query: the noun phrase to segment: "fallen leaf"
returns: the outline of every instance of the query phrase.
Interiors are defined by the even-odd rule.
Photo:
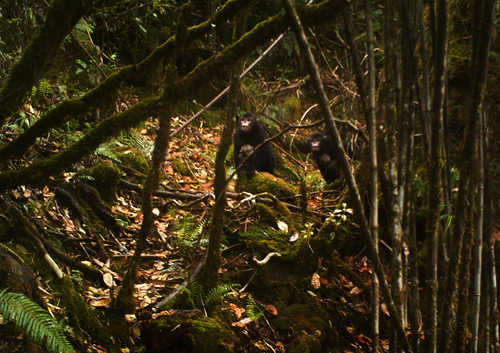
[[[288,227],[287,223],[286,223],[282,221],[278,221],[277,224],[279,229],[285,232],[288,232]]]
[[[321,285],[320,278],[320,276],[316,273],[314,273],[311,279],[311,285],[312,285],[314,289],[319,289]]]
[[[313,297],[317,298],[316,297],[318,296],[313,292],[311,291],[307,291],[307,293]]]
[[[100,299],[94,299],[90,300],[89,304],[92,306],[97,307],[109,307],[110,304],[112,299],[110,298],[104,298]]]
[[[297,234],[296,232],[295,234],[291,236],[289,240],[290,242],[294,242],[298,240],[299,236],[298,232]]]
[[[109,288],[114,287],[115,283],[114,282],[113,275],[111,273],[107,272],[103,274],[103,280],[104,282]]]
[[[245,318],[237,322],[231,324],[233,325],[231,326],[244,327],[249,323],[253,321],[253,320],[249,318]]]
[[[383,303],[381,305],[381,310],[388,316],[390,316],[386,305],[387,304]]]
[[[231,311],[235,316],[238,321],[241,319],[241,315],[246,311],[244,308],[239,307],[236,305],[232,303],[229,304]]]
[[[276,307],[270,304],[268,304],[267,306],[266,304],[266,309],[274,315],[278,316],[278,311],[277,311]]]
[[[137,321],[137,319],[135,315],[136,314],[125,314],[125,318],[127,322],[133,322]]]

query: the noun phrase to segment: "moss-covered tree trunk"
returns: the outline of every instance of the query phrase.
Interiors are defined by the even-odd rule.
[[[81,0],[54,0],[49,5],[44,24],[40,28],[38,33],[26,49],[22,57],[15,65],[11,71],[7,80],[0,91],[0,126],[3,126],[7,119],[22,106],[26,95],[43,75],[47,69],[47,64],[54,57],[62,42],[75,25],[93,6],[93,1]]]
[[[242,66],[241,61],[235,67],[232,76],[228,95],[229,101],[226,119],[215,161],[214,192],[216,196],[216,200],[212,215],[212,221],[209,234],[209,244],[205,263],[204,274],[201,278],[202,285],[206,292],[211,289],[217,286],[219,278],[218,273],[220,266],[220,249],[222,242],[224,218],[224,210],[227,203],[226,194],[226,188],[227,184],[226,177],[225,162],[227,155],[232,143],[232,139],[234,128],[234,122],[237,114],[238,98],[240,91],[240,81],[239,72],[241,72]]]
[[[136,274],[141,255],[146,248],[148,238],[152,233],[154,226],[151,199],[153,193],[158,187],[160,178],[161,164],[163,163],[168,147],[173,103],[167,98],[163,104],[163,109],[160,110],[159,123],[160,127],[155,142],[155,146],[152,159],[152,166],[144,185],[142,195],[142,204],[143,220],[134,255],[131,260],[122,284],[122,287],[115,301],[114,308],[123,313],[130,313],[135,311],[135,304],[132,295],[134,291],[134,285],[136,282]],[[166,90],[165,97],[172,97],[172,88]],[[171,77],[175,77],[175,73],[170,68]],[[171,82],[168,82],[166,87],[170,87]]]

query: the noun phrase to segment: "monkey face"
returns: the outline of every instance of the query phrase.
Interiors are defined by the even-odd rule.
[[[321,139],[315,138],[313,138],[309,140],[310,148],[311,152],[317,152],[322,150],[322,143]]]
[[[242,117],[239,122],[239,126],[240,130],[244,132],[248,132],[252,130],[253,128],[254,120],[252,117],[246,116],[244,117]]]
[[[254,148],[250,145],[243,145],[240,150],[239,157],[243,159],[247,157],[252,153],[253,149]]]

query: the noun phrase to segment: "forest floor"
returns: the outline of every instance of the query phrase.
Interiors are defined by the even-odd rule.
[[[163,165],[164,178],[160,189],[171,192],[208,196],[199,200],[185,202],[155,196],[153,200],[155,221],[157,232],[149,241],[149,245],[138,270],[138,279],[134,296],[138,310],[153,306],[185,282],[204,254],[207,245],[205,222],[213,202],[213,165],[221,131],[222,125],[212,128],[189,125],[179,137],[172,138],[167,161]],[[85,261],[100,269],[104,275],[105,286],[85,280],[83,275],[63,263],[59,263],[63,272],[77,281],[82,281],[82,294],[90,306],[98,310],[106,310],[119,290],[123,272],[115,269],[125,269],[134,251],[136,238],[142,222],[141,197],[137,192],[121,188],[111,208],[112,212],[124,227],[121,233],[110,232],[110,237],[102,239],[107,255],[103,255],[96,243],[75,221],[66,208],[58,204],[53,187],[46,187],[42,190],[26,187],[11,192],[11,198],[18,204],[28,206],[37,221],[65,234],[66,242],[79,245],[62,250],[69,256],[79,261]],[[274,352],[285,351],[291,334],[280,333],[265,316],[279,316],[280,312],[270,303],[255,301],[258,310],[264,314],[259,320],[246,316],[245,298],[249,293],[235,291],[238,300],[229,300],[225,303],[233,316],[227,324],[247,339],[237,351],[249,351],[256,350]],[[362,290],[346,277],[342,275],[338,280],[338,303],[347,311],[355,311],[369,321],[368,304]],[[344,345],[353,347],[343,352],[368,350],[370,345],[367,333],[354,327],[345,327]],[[53,296],[50,284],[42,277],[37,277],[44,301],[51,314],[56,317],[65,317],[64,310]],[[20,332],[10,337],[12,331],[0,330],[0,351],[22,352],[24,335]],[[220,272],[238,271],[238,266],[248,266],[253,255],[243,249],[241,253],[231,252],[231,258],[224,258]],[[345,263],[362,278],[369,280],[371,272],[368,262],[362,251],[345,259]],[[46,140],[36,144],[26,163],[36,160],[36,154],[53,154],[62,149],[58,142]],[[314,273],[311,277],[311,290],[300,294],[312,297],[324,306],[329,306],[328,301],[322,301],[313,291],[321,286],[329,286],[331,280]],[[327,195],[316,191],[309,196],[308,208],[314,211],[329,212],[325,207]],[[62,176],[61,180],[70,180],[76,171],[88,168],[105,159],[102,155],[96,154]],[[154,139],[155,123],[148,123],[134,138],[151,147]],[[145,176],[137,172],[132,178],[123,172],[122,178],[140,185]],[[95,352],[105,352],[106,348],[95,344],[90,349]],[[155,317],[172,314],[177,309],[173,308],[167,311],[156,313]],[[240,201],[229,198],[229,211]],[[12,139],[17,133],[8,131],[4,136],[6,140]],[[173,130],[182,124],[183,119],[174,119]],[[303,164],[312,173],[317,173],[311,163]],[[318,218],[312,229],[320,227],[322,219]],[[234,182],[230,182],[227,190],[234,193]],[[120,153],[127,153],[127,148],[122,148]],[[135,339],[140,345],[140,333]],[[131,324],[138,319],[131,316]]]

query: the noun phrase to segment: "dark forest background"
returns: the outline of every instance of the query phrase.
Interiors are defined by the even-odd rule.
[[[0,288],[0,349],[15,351],[164,352],[359,352],[363,351],[414,352],[499,352],[497,213],[499,192],[499,68],[498,7],[495,0],[310,1],[214,0],[173,1],[0,0]],[[254,178],[235,177],[232,141],[236,117],[246,112],[255,112],[271,140],[277,155],[276,175],[258,173]],[[327,185],[308,152],[308,135],[323,130],[333,142],[343,176]],[[341,145],[349,140],[364,145],[359,162],[348,159]]]

